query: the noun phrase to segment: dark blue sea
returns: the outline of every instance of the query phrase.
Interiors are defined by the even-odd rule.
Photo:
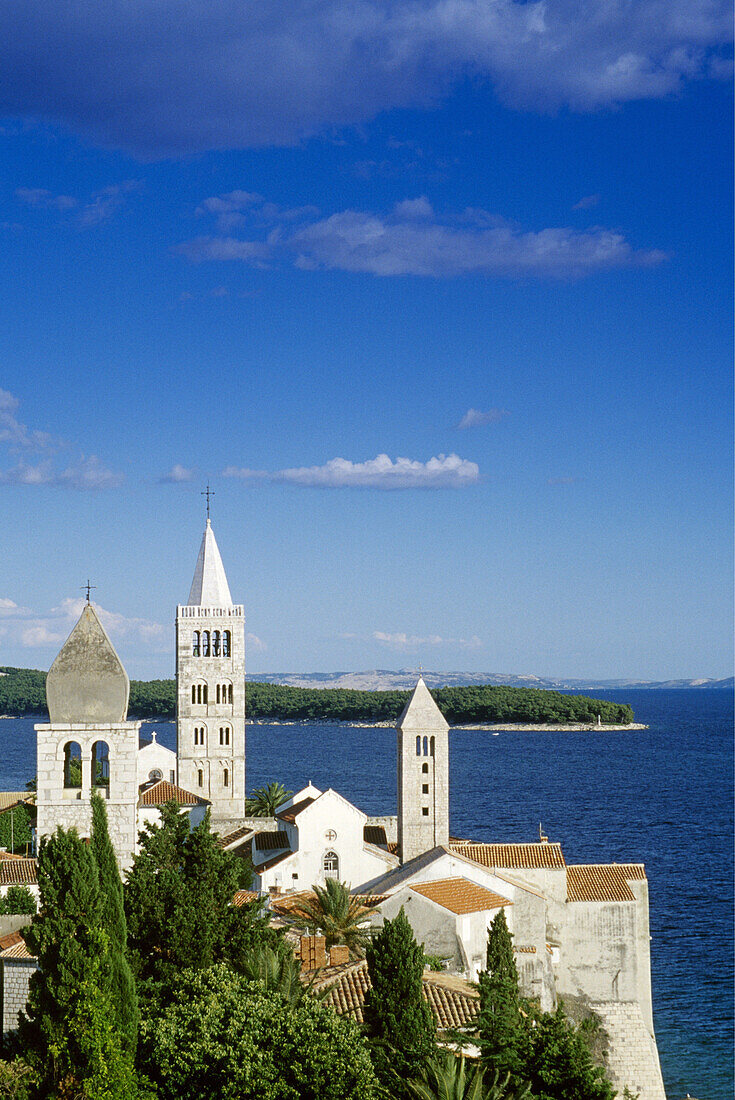
[[[732,1100],[733,1092],[733,699],[729,692],[705,690],[595,692],[596,696],[633,704],[637,720],[649,724],[648,730],[604,734],[454,731],[450,735],[451,779],[451,827],[453,834],[490,841],[529,841],[537,839],[539,822],[551,840],[561,842],[567,862],[645,862],[649,880],[654,1018],[665,1083],[670,1100],[683,1100],[687,1093],[702,1100]],[[254,725],[248,728],[247,771],[248,789],[275,779],[296,790],[311,780],[322,789],[332,786],[369,814],[394,814],[396,801],[395,733],[390,729],[358,728],[326,724]],[[33,719],[0,721],[1,789],[21,789],[35,770]],[[155,723],[162,742],[175,749],[175,726]]]

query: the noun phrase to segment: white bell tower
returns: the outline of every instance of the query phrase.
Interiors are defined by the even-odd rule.
[[[243,606],[233,604],[223,564],[208,515],[187,605],[178,605],[176,622],[177,670],[177,745],[179,782],[182,787],[209,800],[213,819],[240,819],[244,814],[245,784],[245,659]]]
[[[398,792],[398,842],[401,861],[405,863],[417,856],[449,841],[449,790],[448,725],[421,676],[397,724]]]

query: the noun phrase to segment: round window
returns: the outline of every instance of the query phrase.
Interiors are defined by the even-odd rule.
[[[333,841],[337,839],[337,835],[336,830],[330,829],[325,832],[325,839],[329,841]]]

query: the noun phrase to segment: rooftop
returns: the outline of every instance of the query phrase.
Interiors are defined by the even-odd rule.
[[[459,841],[450,841],[449,850],[488,868],[517,869],[562,868],[566,865],[560,843],[528,843],[496,844]]]
[[[0,886],[15,885],[37,885],[37,859],[23,857],[13,859],[5,859],[0,861]]]
[[[233,604],[223,564],[211,524],[208,517],[201,544],[187,605],[193,606],[227,607]]]
[[[165,780],[159,780],[142,790],[139,797],[139,806],[147,806],[160,807],[173,800],[182,806],[209,805],[210,803],[205,799]]]
[[[276,814],[279,819],[287,822],[293,824],[296,817],[315,801],[313,797],[308,797]]]
[[[29,952],[22,935],[18,930],[0,938],[0,958],[5,959],[28,959],[35,958]]]
[[[464,878],[457,877],[425,882],[411,885],[410,889],[452,912],[459,915],[501,908],[513,904],[510,900]]]
[[[612,902],[635,901],[635,896],[628,885],[631,880],[646,880],[644,864],[594,864],[592,865],[571,865],[566,868],[568,902]]]

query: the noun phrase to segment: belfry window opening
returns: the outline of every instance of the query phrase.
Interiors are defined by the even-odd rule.
[[[96,741],[93,746],[92,751],[92,786],[108,788],[110,780],[109,761],[109,747],[105,741]]]
[[[81,747],[77,742],[69,742],[65,745],[64,752],[64,788],[82,788],[82,770]]]
[[[220,656],[220,631],[214,631],[212,635],[212,656]]]
[[[204,631],[202,634],[202,657],[210,657],[210,635],[209,631]]]
[[[194,631],[193,635],[192,646],[192,656],[196,657],[200,657],[201,641],[201,636],[199,631]]]
[[[222,635],[222,655],[225,657],[230,657],[231,653],[231,631],[224,631]]]

